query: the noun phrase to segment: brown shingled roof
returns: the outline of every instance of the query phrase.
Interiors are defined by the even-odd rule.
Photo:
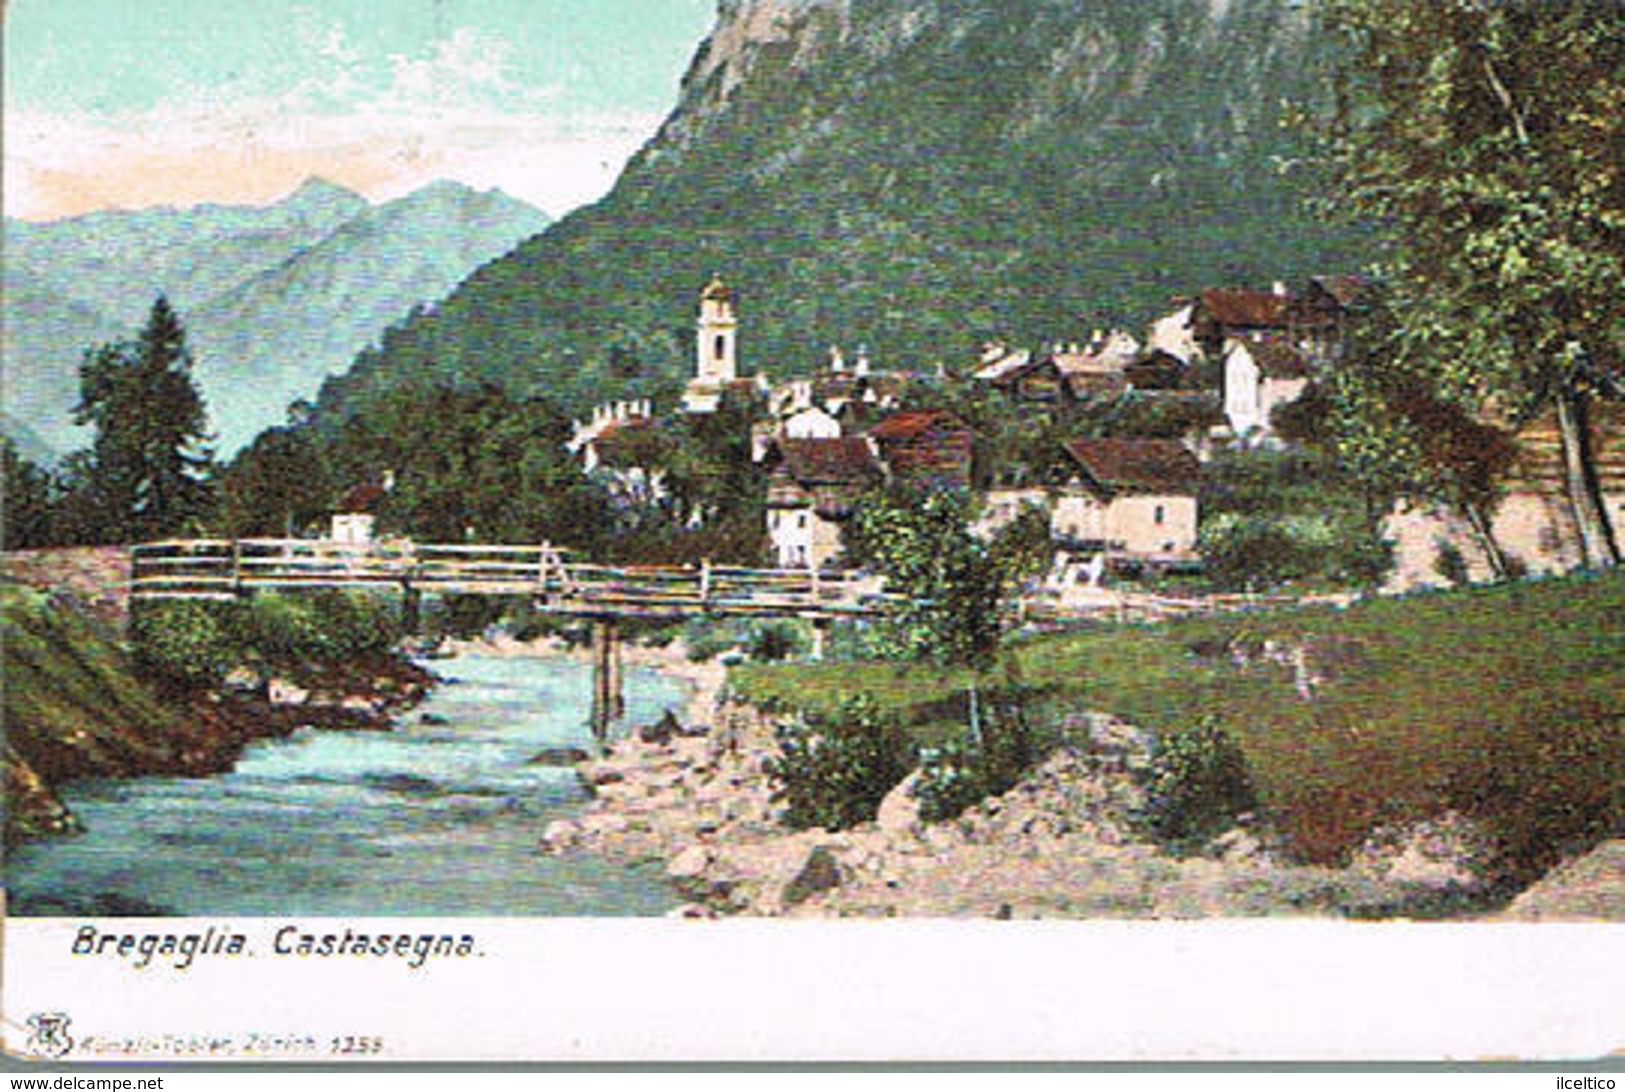
[[[893,413],[870,429],[868,434],[877,439],[887,440],[915,438],[935,428],[962,429],[966,427],[961,420],[951,413],[941,410],[922,410]]]
[[[341,514],[362,514],[372,512],[387,492],[381,482],[367,482],[353,486],[342,495],[336,507],[336,511]]]
[[[1199,305],[1217,321],[1226,327],[1258,328],[1283,327],[1287,325],[1292,298],[1287,295],[1277,295],[1271,292],[1242,289],[1210,289],[1201,293]]]
[[[1179,441],[1162,439],[1103,438],[1075,440],[1065,444],[1065,449],[1097,486],[1110,493],[1195,493],[1200,475],[1200,463]]]
[[[798,482],[804,485],[862,483],[879,477],[882,471],[874,459],[867,443],[862,437],[843,436],[830,438],[779,439],[773,442],[782,454],[785,470]]]

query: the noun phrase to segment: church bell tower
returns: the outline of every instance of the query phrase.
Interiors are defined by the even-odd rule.
[[[715,274],[701,294],[697,333],[696,380],[720,384],[731,383],[737,378],[737,321],[733,293]]]

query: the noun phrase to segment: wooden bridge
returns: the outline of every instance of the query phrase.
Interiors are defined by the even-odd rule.
[[[325,540],[281,539],[190,539],[146,543],[132,548],[129,593],[132,603],[179,600],[232,600],[261,591],[356,589],[401,594],[408,627],[416,630],[422,596],[485,595],[524,597],[536,610],[593,620],[594,676],[593,729],[599,736],[624,712],[617,621],[624,618],[674,618],[700,616],[792,617],[813,620],[819,645],[829,621],[883,614],[891,603],[876,578],[798,570],[767,570],[710,564],[609,566],[571,560],[566,552],[550,545],[415,544],[404,540],[349,544]]]

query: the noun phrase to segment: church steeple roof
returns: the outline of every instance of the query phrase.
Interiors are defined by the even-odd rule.
[[[701,294],[702,301],[720,301],[731,302],[733,297],[732,291],[722,280],[719,274],[713,274],[712,278]]]

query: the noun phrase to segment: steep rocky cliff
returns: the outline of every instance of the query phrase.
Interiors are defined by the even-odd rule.
[[[995,5],[959,0],[724,0],[713,33],[698,47],[672,114],[606,197],[481,271],[432,314],[415,317],[324,390],[328,411],[406,377],[494,378],[523,389],[549,391],[577,408],[597,396],[665,393],[689,367],[694,293],[717,270],[742,292],[744,363],[780,375],[812,367],[828,343],[865,343],[888,365],[962,360],[982,337],[1077,338],[1111,319],[1144,321],[1172,294],[1218,283],[1261,283],[1350,264],[1359,244],[1306,214],[1300,201],[1309,182],[1296,171],[1303,135],[1283,125],[1287,102],[1313,97],[1319,48],[1309,21],[1290,0],[1041,0]]]

